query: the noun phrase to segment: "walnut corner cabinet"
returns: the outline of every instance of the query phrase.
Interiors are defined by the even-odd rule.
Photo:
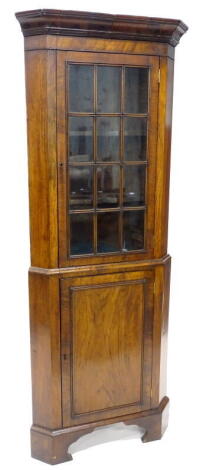
[[[69,447],[82,436],[102,426],[120,422],[126,425],[136,424],[143,429],[142,442],[159,440],[167,427],[169,400],[166,394],[166,367],[170,266],[170,257],[167,252],[168,210],[174,56],[175,47],[188,27],[179,20],[44,9],[16,13],[24,35],[26,80],[29,180],[31,261],[29,278],[33,406],[33,424],[31,428],[32,456],[52,465],[72,459]]]

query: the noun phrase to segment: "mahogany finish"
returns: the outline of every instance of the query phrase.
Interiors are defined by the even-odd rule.
[[[187,26],[181,20],[158,18],[140,17],[134,16],[105,14],[75,11],[67,11],[43,9],[44,10],[37,10],[21,12],[17,13],[16,16],[20,23],[24,36],[32,36],[46,34],[73,36],[105,37],[110,38],[146,40],[155,42],[170,43],[173,47],[177,45],[182,35],[187,31]]]
[[[88,417],[88,421],[96,420],[99,412],[100,419],[125,414],[145,409],[150,405],[151,373],[152,345],[153,323],[153,271],[137,271],[128,273],[123,273],[77,278],[70,280],[61,280],[62,300],[62,352],[64,359],[62,372],[63,376],[63,391],[68,387],[72,392],[69,403],[67,394],[63,395],[63,417],[65,426],[81,423]],[[65,333],[71,330],[71,338]],[[70,357],[71,359],[71,377],[70,374]],[[132,349],[132,356],[129,354]]]
[[[71,443],[100,426],[121,422],[141,426],[144,430],[142,441],[147,442],[161,438],[167,426],[169,401],[166,395],[166,369],[170,272],[170,257],[167,252],[169,183],[174,56],[174,48],[187,28],[181,21],[165,19],[54,10],[35,10],[16,14],[25,37],[26,92],[27,100],[31,259],[29,275],[33,410],[33,424],[31,430],[32,456],[49,464],[59,463],[73,459],[68,450]],[[103,77],[110,72],[115,74],[108,90],[108,98],[115,83],[121,83],[112,101],[119,107],[102,112],[100,89],[105,93],[102,83]],[[72,86],[75,94],[79,93],[79,88],[70,78],[73,63],[77,68],[73,69],[77,78],[81,72],[82,88],[89,80],[88,91],[84,90],[75,103],[85,98],[85,109],[70,109]],[[126,75],[133,72],[141,89],[137,108],[128,109],[125,96],[133,93],[132,81],[126,82]],[[79,193],[88,175],[93,175],[92,182],[88,179],[89,190]],[[72,220],[78,220],[74,230],[73,249],[71,246]],[[121,154],[114,158],[117,147],[117,137]],[[98,145],[107,152],[99,157]],[[74,189],[71,190],[70,174],[73,175]],[[83,126],[71,128],[72,121],[76,126],[83,121]],[[99,188],[104,188],[104,194],[97,196]],[[92,78],[83,78],[88,69]],[[119,122],[119,131],[112,126]],[[119,187],[115,178],[119,174]],[[98,204],[98,197],[105,202]],[[133,175],[130,181],[126,174]],[[145,86],[146,74],[149,78]],[[92,222],[88,230],[88,220]]]

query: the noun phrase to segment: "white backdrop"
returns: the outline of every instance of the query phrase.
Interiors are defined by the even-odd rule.
[[[1,252],[1,323],[0,334],[1,382],[0,391],[1,419],[0,424],[1,440],[1,465],[3,469],[18,468],[27,470],[44,468],[44,464],[30,458],[29,429],[31,422],[31,396],[27,275],[29,263],[29,238],[28,215],[26,126],[23,46],[23,38],[17,21],[14,16],[15,11],[40,8],[73,9],[111,13],[178,18],[184,21],[190,28],[176,49],[171,176],[169,239],[169,252],[172,256],[172,268],[169,337],[168,370],[168,394],[171,400],[170,418],[168,430],[162,440],[147,444],[141,444],[140,438],[115,441],[103,444],[75,453],[73,462],[64,463],[58,468],[70,468],[83,470],[98,469],[102,466],[117,469],[121,467],[125,470],[132,468],[151,470],[163,470],[171,466],[196,468],[196,398],[197,390],[196,371],[197,341],[196,337],[197,325],[196,290],[196,251],[195,247],[197,238],[196,208],[197,174],[197,102],[196,19],[195,2],[191,0],[184,2],[168,0],[161,2],[155,0],[132,2],[124,0],[116,4],[110,0],[104,1],[73,0],[69,2],[49,0],[45,3],[37,1],[8,1],[1,3],[1,21],[0,25],[1,43],[0,103],[1,135],[1,182],[0,186],[1,216],[0,242]],[[131,438],[139,435],[131,433]]]

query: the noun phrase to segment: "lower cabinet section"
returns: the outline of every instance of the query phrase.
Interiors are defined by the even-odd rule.
[[[31,431],[32,445],[32,456],[49,463],[56,463],[71,459],[68,446],[84,434],[91,432],[98,427],[119,422],[138,425],[144,429],[143,442],[160,439],[167,426],[168,414],[168,399],[166,395],[166,369],[170,267],[170,256],[159,260],[138,265],[116,264],[102,267],[103,273],[96,267],[58,271],[54,273],[49,271],[29,271],[32,374],[33,424]]]
[[[61,280],[61,336],[62,372],[63,426],[68,426],[133,413],[150,407],[153,334],[153,320],[154,270],[93,276]]]

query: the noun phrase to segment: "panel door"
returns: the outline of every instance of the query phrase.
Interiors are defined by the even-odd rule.
[[[98,420],[116,416],[121,416],[149,408],[151,393],[151,369],[153,318],[153,271],[142,272],[138,272],[104,275],[61,280],[61,313],[62,381],[63,413],[63,425],[65,426]]]
[[[158,81],[159,58],[155,57],[109,54],[69,52],[58,52],[57,84],[58,88],[57,103],[57,116],[59,175],[59,241],[60,266],[89,264],[118,261],[125,259],[131,260],[149,258],[153,255],[154,241],[155,168],[156,162]]]

